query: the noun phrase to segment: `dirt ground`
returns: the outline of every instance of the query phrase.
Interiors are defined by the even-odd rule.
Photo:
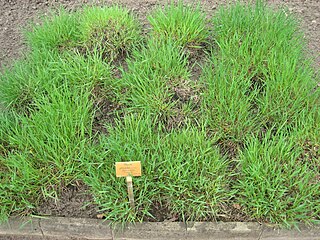
[[[146,15],[159,3],[165,3],[168,1],[152,0],[95,0],[29,0],[0,0],[0,64],[1,68],[5,65],[10,64],[11,61],[20,57],[25,49],[21,31],[27,26],[30,21],[39,21],[39,16],[48,13],[49,9],[62,5],[71,10],[80,7],[84,4],[108,4],[117,3],[126,6],[137,14],[144,24],[146,24]],[[275,6],[279,6],[283,5],[296,15],[301,21],[301,25],[305,33],[309,48],[307,50],[315,59],[315,67],[318,71],[320,67],[320,0],[268,0],[268,3]],[[97,217],[97,212],[95,206],[84,206],[86,202],[91,201],[92,197],[86,193],[86,187],[81,185],[69,186],[64,189],[59,201],[51,200],[43,203],[38,210],[38,214],[58,216],[79,217]],[[230,1],[222,0],[220,1],[212,0],[201,1],[203,9],[207,12],[208,16],[211,16],[219,6],[225,4]],[[184,2],[195,2],[190,0]]]
[[[21,30],[31,21],[36,21],[39,15],[48,13],[49,9],[62,5],[71,10],[80,7],[84,4],[104,4],[109,5],[113,3],[118,3],[131,9],[146,23],[145,16],[149,12],[159,3],[165,3],[168,1],[152,0],[59,0],[0,0],[0,66],[1,66],[20,56],[24,48],[24,45]],[[267,0],[268,3],[276,6],[283,5],[298,16],[301,20],[302,27],[305,32],[309,47],[308,51],[316,58],[316,67],[320,68],[320,0]],[[202,0],[201,2],[204,10],[211,16],[219,5],[227,4],[228,0]],[[187,0],[184,2],[196,2],[191,0]]]

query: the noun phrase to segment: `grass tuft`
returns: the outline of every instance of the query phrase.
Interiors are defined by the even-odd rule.
[[[152,34],[155,38],[162,37],[173,40],[179,44],[179,45],[184,47],[199,48],[208,41],[209,33],[206,24],[205,14],[203,14],[199,5],[193,6],[184,6],[183,1],[178,1],[178,3],[176,4],[172,2],[168,5],[164,6],[164,8],[158,7],[152,14],[147,17],[152,27]]]
[[[115,6],[111,7],[86,7],[81,14],[79,25],[79,31],[78,36],[82,45],[90,51],[94,50],[98,51],[108,59],[113,60],[122,55],[131,52],[134,47],[142,40],[141,35],[141,27],[138,21],[130,11],[120,6]]]
[[[119,101],[125,106],[127,111],[132,112],[147,112],[156,117],[165,124],[167,130],[176,127],[181,127],[191,120],[193,113],[192,109],[198,104],[198,96],[199,86],[194,82],[190,80],[190,70],[188,67],[188,54],[175,42],[168,39],[166,43],[161,39],[150,38],[145,46],[133,52],[133,56],[127,62],[127,71],[123,71],[123,75],[118,84],[119,94]]]
[[[239,181],[235,186],[240,196],[239,202],[251,216],[257,219],[266,219],[271,222],[280,222],[288,225],[302,221],[312,222],[318,215],[320,210],[319,201],[320,184],[316,181],[317,171],[310,171],[309,163],[302,163],[299,158],[302,149],[296,147],[294,140],[280,134],[275,137],[271,137],[270,131],[262,141],[256,138],[252,138],[247,141],[246,147],[240,154],[239,162],[240,164],[240,174]]]
[[[29,27],[24,30],[24,33],[27,45],[30,46],[33,51],[46,50],[62,51],[67,50],[72,48],[76,45],[77,39],[76,34],[78,30],[78,13],[68,13],[65,9],[61,8],[56,11],[52,11],[48,16],[42,16],[42,24],[30,24]]]
[[[217,150],[211,147],[211,141],[206,139],[205,134],[192,127],[181,130],[175,130],[167,134],[163,134],[161,125],[155,126],[155,121],[147,114],[134,115],[132,114],[117,122],[115,126],[108,125],[109,136],[103,139],[105,152],[103,157],[94,162],[87,162],[89,175],[85,178],[86,183],[91,186],[99,204],[107,219],[115,221],[129,221],[134,219],[140,221],[147,217],[153,218],[154,203],[166,206],[167,212],[163,214],[165,218],[177,218],[185,220],[191,220],[215,216],[220,203],[227,200],[230,195],[225,181],[229,175],[226,171],[227,162],[219,154]],[[133,213],[128,207],[126,190],[124,180],[115,178],[114,174],[110,174],[114,169],[114,162],[123,161],[129,161],[133,159],[141,162],[143,175],[138,178],[134,178],[134,190],[137,212]]]
[[[171,100],[174,93],[171,89],[169,83],[175,84],[180,79],[188,79],[190,74],[187,68],[187,59],[181,48],[180,48],[173,43],[164,44],[161,40],[151,39],[146,47],[133,53],[133,58],[128,60],[128,71],[123,73],[123,77],[120,81],[124,88],[126,88],[126,98],[123,100],[125,105],[135,111],[138,109],[151,112],[153,114],[170,114],[175,103]]]

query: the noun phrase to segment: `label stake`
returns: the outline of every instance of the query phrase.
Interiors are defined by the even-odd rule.
[[[133,181],[132,176],[141,176],[141,162],[139,161],[133,161],[131,162],[116,162],[116,176],[119,177],[126,177],[127,188],[129,201],[130,206],[133,210],[135,207],[133,190]]]
[[[134,197],[133,192],[133,188],[132,177],[131,176],[127,176],[126,178],[127,186],[129,200],[130,206],[133,210],[135,208]]]

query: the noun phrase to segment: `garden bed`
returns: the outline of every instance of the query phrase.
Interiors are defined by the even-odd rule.
[[[214,14],[207,14],[198,6],[179,3],[156,8],[147,14],[145,25],[134,13],[123,7],[85,7],[76,11],[59,10],[46,17],[41,23],[29,26],[24,35],[28,50],[24,57],[2,71],[0,95],[3,107],[0,120],[1,124],[0,160],[1,178],[0,212],[2,220],[11,214],[98,217],[118,222],[143,221],[255,221],[288,225],[300,222],[314,223],[319,220],[320,171],[319,134],[319,79],[305,50],[306,44],[295,17],[286,9],[272,9],[259,0],[256,6],[237,4],[219,8]],[[143,175],[134,179],[136,210],[130,209],[124,180],[115,177],[114,163],[120,161],[141,161]]]

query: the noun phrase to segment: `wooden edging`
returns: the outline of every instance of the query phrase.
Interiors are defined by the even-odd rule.
[[[196,240],[213,239],[229,240],[233,239],[248,240],[299,240],[320,240],[320,226],[309,227],[305,226],[300,226],[300,230],[293,230],[277,229],[256,223],[234,222],[229,223],[223,222],[198,222],[185,224],[177,222],[164,222],[154,223],[148,222],[144,223],[130,224],[123,226],[110,227],[109,222],[95,219],[71,218],[55,217],[47,218],[11,218],[8,222],[0,224],[0,239],[82,239],[111,240],[115,239],[128,240],[148,239],[153,240],[168,239],[166,240],[177,239],[192,239]]]

